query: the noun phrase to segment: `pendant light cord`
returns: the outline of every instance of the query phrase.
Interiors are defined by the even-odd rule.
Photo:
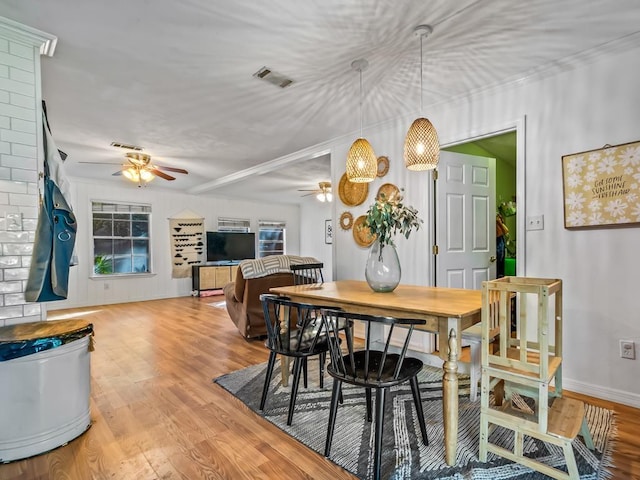
[[[359,69],[360,79],[360,138],[362,138],[363,134],[363,93],[362,95],[363,89],[362,72],[362,68]]]
[[[424,115],[423,114],[423,41],[424,35],[420,35],[420,116]]]

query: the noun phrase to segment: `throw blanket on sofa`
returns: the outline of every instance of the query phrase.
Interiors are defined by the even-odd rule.
[[[290,255],[274,255],[252,260],[245,260],[240,263],[239,266],[245,279],[259,278],[276,273],[285,273],[290,272],[290,265],[316,263],[321,262],[313,257],[305,257]]]

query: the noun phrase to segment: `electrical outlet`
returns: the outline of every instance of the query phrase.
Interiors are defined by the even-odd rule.
[[[635,360],[635,346],[633,341],[620,340],[620,358]]]
[[[543,230],[544,228],[544,216],[542,215],[539,215],[535,216],[528,216],[526,220],[526,230]]]
[[[104,290],[109,290],[110,286],[111,285],[107,282],[104,282]]]

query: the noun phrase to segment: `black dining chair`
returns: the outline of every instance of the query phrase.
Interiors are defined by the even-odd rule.
[[[411,336],[416,325],[424,325],[426,320],[392,318],[350,313],[332,309],[322,309],[324,328],[328,333],[328,343],[331,361],[326,370],[333,379],[333,386],[324,456],[328,457],[330,454],[337,413],[338,401],[343,383],[349,384],[365,388],[367,413],[367,420],[371,422],[371,396],[372,390],[376,391],[375,412],[374,468],[373,476],[375,480],[380,480],[384,411],[386,394],[390,388],[409,381],[423,442],[428,446],[428,439],[419,389],[417,376],[423,366],[423,362],[416,358],[406,356]],[[364,322],[365,332],[364,348],[355,348],[353,342],[347,342],[346,352],[341,349],[339,325],[345,322]],[[379,325],[384,338],[379,342],[373,342],[370,337],[373,325]],[[395,332],[394,342],[398,342],[398,337],[403,337],[402,347],[391,347],[391,339]]]
[[[307,264],[300,264],[290,265],[290,268],[293,274],[294,280],[294,285],[319,284],[324,283],[323,272],[322,273],[323,263],[309,263]]]
[[[277,355],[294,359],[293,376],[287,421],[287,425],[291,425],[295,406],[301,372],[304,372],[304,387],[307,388],[307,358],[319,355],[319,382],[320,388],[324,388],[324,368],[328,346],[326,330],[323,329],[323,321],[320,311],[322,307],[294,302],[288,298],[270,294],[260,295],[267,329],[267,339],[264,345],[270,350],[260,406],[260,410],[264,410],[275,363]]]

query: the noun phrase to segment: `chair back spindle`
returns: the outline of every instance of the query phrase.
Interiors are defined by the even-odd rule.
[[[294,281],[294,285],[301,285],[320,284],[324,283],[323,272],[322,274],[323,263],[309,263],[307,264],[301,264],[291,265],[290,268],[293,274]]]

